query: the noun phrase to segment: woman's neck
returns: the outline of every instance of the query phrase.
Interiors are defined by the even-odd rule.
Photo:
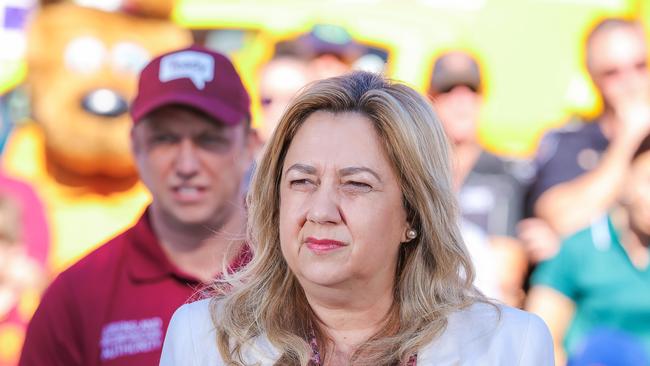
[[[309,304],[320,322],[322,329],[333,343],[328,347],[327,358],[324,364],[329,365],[335,365],[346,364],[359,345],[365,342],[383,327],[394,302],[392,285],[380,291],[373,292],[365,291],[356,291],[345,294],[342,290],[335,291],[327,290],[306,296]],[[347,361],[342,363],[343,359]]]

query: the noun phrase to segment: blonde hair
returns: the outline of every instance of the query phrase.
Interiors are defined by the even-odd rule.
[[[245,351],[259,335],[266,337],[281,353],[278,365],[308,365],[312,349],[307,341],[312,331],[317,338],[322,358],[327,349],[328,340],[307,302],[303,291],[281,253],[279,235],[279,187],[285,155],[294,136],[305,120],[315,111],[362,113],[371,119],[399,181],[409,222],[419,233],[418,237],[400,248],[395,287],[395,302],[382,329],[357,349],[351,360],[352,364],[391,365],[405,360],[443,332],[448,314],[479,301],[488,301],[473,287],[474,271],[457,224],[457,205],[452,188],[449,147],[441,125],[426,98],[407,86],[369,72],[355,72],[347,75],[318,81],[305,88],[289,105],[267,146],[253,179],[247,199],[249,216],[247,233],[254,257],[247,266],[218,285],[218,290],[228,290],[226,295],[215,296],[210,307],[217,332],[217,344],[223,359],[229,365],[246,365]]]

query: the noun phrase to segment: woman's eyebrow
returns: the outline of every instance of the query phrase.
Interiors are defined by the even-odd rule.
[[[316,173],[316,168],[312,166],[304,164],[297,163],[290,166],[290,167],[285,170],[285,176],[289,171],[294,170],[296,170],[303,173],[311,175],[315,175]]]
[[[339,170],[339,175],[342,177],[356,174],[364,172],[370,173],[372,175],[380,182],[382,182],[382,180],[379,175],[378,173],[371,169],[366,167],[347,167]]]

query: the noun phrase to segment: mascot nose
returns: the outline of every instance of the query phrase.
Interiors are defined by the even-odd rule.
[[[104,88],[100,89],[97,89],[90,92],[83,98],[82,103],[83,109],[90,113],[100,116],[107,117],[116,117],[128,111],[128,105],[124,98],[116,92],[112,90]]]

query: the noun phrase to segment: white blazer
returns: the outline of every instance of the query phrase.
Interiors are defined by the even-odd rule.
[[[547,366],[554,365],[553,343],[548,328],[538,316],[500,304],[501,318],[492,305],[478,303],[468,308],[449,315],[447,328],[439,337],[417,352],[417,365],[470,366],[496,365],[503,366]],[[220,366],[224,365],[216,345],[216,335],[209,311],[209,299],[181,306],[173,315],[164,342],[160,366]],[[245,361],[265,366],[272,365],[279,357],[279,351],[264,337],[259,337],[244,355]]]

